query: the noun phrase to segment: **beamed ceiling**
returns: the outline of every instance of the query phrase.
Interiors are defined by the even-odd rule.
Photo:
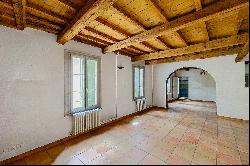
[[[113,52],[125,55],[130,56],[132,61],[146,61],[146,64],[169,63],[179,61],[185,61],[193,59],[201,59],[232,54],[238,54],[236,62],[240,61],[245,57],[248,52],[248,43],[249,4],[248,0],[0,0],[0,24],[6,26],[20,30],[30,27],[51,33],[57,35],[57,43],[64,44],[71,40],[73,40],[101,48],[104,53]]]

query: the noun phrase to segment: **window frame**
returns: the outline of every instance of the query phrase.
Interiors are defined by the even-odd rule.
[[[247,71],[247,68],[249,69],[249,61],[245,61],[245,88],[249,88],[249,70]],[[247,72],[248,72],[248,73]]]
[[[88,55],[84,53],[71,51],[65,51],[69,54],[70,58],[70,68],[69,66],[70,72],[69,70],[70,76],[70,95],[69,99],[70,107],[70,114],[74,114],[76,113],[88,111],[94,109],[100,108],[101,104],[100,89],[101,91],[101,71],[100,73],[101,67],[101,58],[96,56]],[[73,57],[77,57],[85,59],[84,60],[84,99],[85,99],[84,103],[84,107],[81,107],[73,109],[73,63],[72,59]],[[88,106],[88,97],[87,93],[88,89],[87,84],[88,77],[87,60],[96,60],[97,62],[97,86],[96,84],[97,88],[96,105]]]
[[[133,99],[136,100],[145,98],[145,66],[135,65],[131,66],[133,67],[133,71],[132,69],[133,75]],[[142,68],[143,70],[143,95],[138,97],[135,97],[135,69],[138,68],[139,68],[139,72]],[[138,94],[140,94],[140,77],[141,79],[140,75],[140,71],[139,73],[139,86],[138,90],[139,90]]]

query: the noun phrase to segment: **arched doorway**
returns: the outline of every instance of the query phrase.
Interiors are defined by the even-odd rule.
[[[187,100],[191,101],[208,102],[216,102],[216,83],[214,78],[208,72],[203,69],[195,67],[183,67],[176,70],[170,74],[166,80],[166,108],[169,108],[169,102],[178,101],[182,101]]]

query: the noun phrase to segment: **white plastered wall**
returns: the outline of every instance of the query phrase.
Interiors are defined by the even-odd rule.
[[[100,49],[73,41],[68,42],[64,45],[57,44],[55,35],[35,30],[28,28],[23,31],[19,31],[1,26],[0,27],[0,161],[22,153],[41,146],[66,137],[70,135],[72,124],[71,116],[64,117],[64,49],[81,52],[95,56],[101,56],[101,105],[102,109],[101,116],[101,120],[105,120],[115,116],[117,110],[118,116],[125,115],[129,113],[135,112],[134,105],[132,98],[132,64],[129,58],[122,56],[118,57],[125,62],[126,68],[121,71],[117,71],[117,58],[115,54],[107,54],[103,55]],[[152,87],[151,82],[146,85],[146,97],[149,105],[152,105],[152,96]],[[151,79],[151,67],[146,67],[146,79]],[[123,81],[126,88],[116,97],[116,91],[123,88]],[[123,102],[127,107],[123,108]]]
[[[236,118],[248,120],[249,118],[249,88],[245,88],[245,66],[244,62],[235,63],[234,58],[235,60],[236,55],[213,58],[202,60],[198,60],[183,62],[179,62],[166,64],[162,64],[154,65],[153,74],[154,79],[153,98],[154,105],[162,107],[166,107],[166,94],[165,96],[166,89],[165,82],[169,75],[176,70],[185,67],[195,67],[200,68],[205,70],[215,79],[216,85],[216,94],[217,110],[217,114],[221,116]]]

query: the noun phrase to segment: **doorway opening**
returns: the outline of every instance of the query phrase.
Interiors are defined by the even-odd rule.
[[[213,107],[212,111],[216,112],[216,107],[215,110],[216,104],[216,83],[213,77],[206,71],[200,68],[192,67],[185,67],[176,70],[168,76],[167,80],[166,81],[166,108],[169,108],[169,104],[172,103],[176,103],[181,104],[187,106],[206,106]]]

